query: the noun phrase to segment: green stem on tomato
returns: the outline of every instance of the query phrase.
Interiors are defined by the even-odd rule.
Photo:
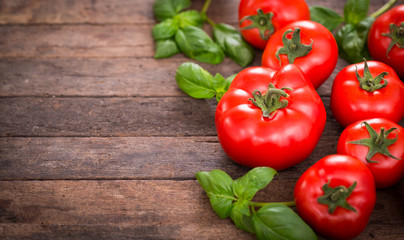
[[[261,207],[265,206],[269,204],[272,204],[270,203],[256,202],[250,201],[249,204],[256,207]],[[289,201],[291,202],[275,202],[281,204],[282,204],[289,207],[292,207],[296,206],[295,202],[293,201]]]
[[[207,11],[210,5],[211,1],[212,0],[206,0],[202,8],[201,13],[202,14],[206,14]]]
[[[397,1],[398,0],[391,0],[385,4],[380,8],[374,12],[370,15],[371,17],[376,18],[378,17],[386,11],[390,9]]]

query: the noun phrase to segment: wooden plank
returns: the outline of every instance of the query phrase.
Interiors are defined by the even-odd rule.
[[[153,6],[154,0],[132,0],[128,1],[122,0],[115,1],[111,0],[86,0],[80,1],[58,0],[57,4],[51,0],[41,0],[33,2],[15,1],[0,1],[0,24],[95,24],[146,24],[155,23],[153,12]],[[208,14],[214,21],[224,21],[237,22],[237,13],[238,1],[216,0]],[[193,0],[190,9],[201,10],[204,1],[200,0]],[[218,8],[222,11],[212,11]]]
[[[154,42],[151,33],[152,25],[115,25],[101,26],[97,25],[91,26],[86,25],[74,26],[70,25],[54,26],[46,26],[0,26],[0,36],[2,48],[0,48],[0,57],[104,57],[150,57],[154,56]]]
[[[118,0],[114,1],[108,0],[84,0],[80,1],[58,0],[57,4],[51,0],[23,1],[10,1],[2,0],[0,3],[0,24],[100,24],[149,24],[155,22],[152,11],[152,7],[154,0],[130,0],[132,1]],[[216,22],[237,23],[238,13],[238,0],[215,0],[207,12],[208,16]],[[342,14],[345,1],[323,0],[305,0],[309,6],[318,5],[324,6],[332,9]],[[371,0],[370,13],[381,6],[389,0]],[[200,10],[204,2],[203,0],[193,0],[191,8]],[[403,3],[403,0],[398,0],[397,5]]]
[[[227,77],[244,69],[228,58],[221,64],[214,65],[202,63],[182,57],[175,57],[171,59],[135,58],[42,58],[0,58],[0,97],[33,96],[110,96],[118,96],[122,97],[131,96],[151,96],[155,97],[174,96],[186,96],[176,85],[175,76],[176,70],[183,62],[190,61],[198,64],[213,75],[219,73]],[[331,88],[333,80],[339,71],[347,65],[346,61],[339,59],[338,63],[331,76],[317,91],[322,96],[330,96]],[[255,60],[251,65],[260,66],[261,54],[257,53]]]
[[[120,25],[36,25],[0,26],[0,42],[2,46],[0,49],[0,57],[96,57],[152,57],[154,54],[154,44],[151,32],[154,23],[148,23],[150,24]],[[227,16],[228,12],[237,12],[237,5],[233,2],[231,7],[222,6],[213,8],[213,15],[223,16]],[[52,9],[53,3],[46,2],[45,6],[50,5],[49,9]],[[334,4],[342,4],[341,0],[334,3],[329,3],[335,8]],[[382,3],[378,0],[372,7],[378,6]],[[145,11],[151,11],[151,5],[150,1],[147,5],[150,9]],[[19,9],[26,9],[23,7],[16,7],[17,14]],[[4,7],[5,11],[11,7]],[[66,4],[72,2],[68,0]],[[31,15],[28,13],[23,13],[26,15]]]
[[[6,98],[0,99],[0,136],[190,136],[204,136],[215,135],[214,117],[215,105],[214,101],[197,100],[186,97],[148,98],[80,98]]]
[[[193,179],[197,171],[209,171],[213,169],[221,169],[234,176],[239,177],[247,172],[248,168],[242,166],[229,159],[222,149],[216,137],[150,137],[80,138],[53,137],[51,138],[0,138],[0,180],[79,179]],[[283,171],[282,178],[294,179],[299,177],[307,168],[324,156],[335,153],[338,132],[328,132],[324,135],[310,157],[300,164],[289,169]]]
[[[161,98],[157,97],[133,98],[57,98],[50,97],[46,98],[0,98],[0,136],[87,136],[112,136],[116,137],[129,136],[133,137],[140,136],[216,136],[216,131],[214,121],[214,116],[217,103],[215,99],[208,100],[194,99],[187,97],[167,97]],[[325,105],[329,120],[334,121],[329,108],[329,97],[322,98]],[[330,127],[339,125],[334,122]]]
[[[30,182],[0,182],[0,208],[2,215],[0,219],[0,238],[19,238],[23,237],[37,239],[45,237],[55,239],[67,238],[104,239],[118,238],[155,239],[183,239],[194,236],[200,239],[214,238],[225,239],[236,239],[240,238],[252,239],[250,235],[237,230],[229,221],[219,219],[210,208],[209,202],[195,181],[180,182],[176,181],[50,181]],[[24,231],[18,230],[22,227]]]
[[[58,58],[52,59],[44,58],[40,59],[36,58],[4,58],[0,59],[0,97],[31,96],[155,96],[159,97],[168,96],[185,96],[185,94],[179,89],[175,80],[175,74],[177,69],[183,62],[192,60],[182,57],[175,57],[168,59],[138,58]],[[200,65],[207,70],[213,75],[219,73],[226,77],[239,72],[242,68],[227,57],[222,64],[214,65],[191,61]],[[260,56],[257,56],[255,64],[259,66]]]
[[[245,233],[237,229],[229,219],[223,220],[219,219],[211,208],[208,198],[195,179],[187,181],[21,181],[0,181],[0,238],[22,238],[39,239],[43,238],[62,239],[82,238],[89,239],[133,238],[142,239],[254,239],[253,235]],[[404,229],[400,227],[404,224],[404,215],[397,199],[402,199],[404,190],[404,181],[398,185],[379,192],[376,206],[366,230],[356,239],[383,239],[387,235],[393,239],[403,239]],[[293,198],[293,187],[296,180],[279,180],[275,178],[266,189],[259,192],[255,200],[268,202],[289,201]]]

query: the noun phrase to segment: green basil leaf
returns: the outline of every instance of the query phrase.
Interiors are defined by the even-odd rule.
[[[186,93],[190,96],[194,98],[202,98],[209,99],[215,96],[216,92],[213,85],[213,76],[207,71],[198,65],[190,62],[186,62],[181,64],[177,70],[175,78],[180,89]]]
[[[173,37],[179,28],[178,24],[172,19],[167,19],[162,22],[155,25],[152,30],[152,34],[154,39],[157,40],[168,39]]]
[[[344,7],[344,15],[345,21],[347,24],[351,24],[355,25],[366,18],[367,17],[369,8],[370,2],[369,0],[348,0]]]
[[[283,239],[296,239],[296,240],[300,239],[304,240],[317,239],[316,235],[313,231],[293,210],[286,206],[282,204],[276,203],[269,203],[269,204],[259,209],[253,216],[254,231],[258,239]]]
[[[154,57],[157,59],[163,58],[167,58],[172,56],[180,52],[179,48],[177,46],[174,40],[170,39],[165,39],[167,40],[158,40],[156,43],[156,52]]]
[[[243,176],[235,180],[233,184],[233,191],[236,196],[241,199],[247,200],[251,200],[258,191],[266,187],[273,178],[277,171],[271,168],[267,167],[256,167],[251,170]]]
[[[331,9],[320,6],[311,6],[310,9],[311,20],[319,23],[326,27],[329,31],[333,31],[336,28],[342,23],[344,22],[344,18],[337,13]]]
[[[233,206],[231,211],[230,216],[230,217],[237,227],[242,230],[253,233],[254,232],[254,228],[252,220],[252,218],[249,205],[247,200],[242,200],[232,204],[234,205]]]
[[[219,102],[221,98],[227,90],[226,87],[226,79],[220,74],[218,73],[214,76],[213,81],[213,86],[216,92],[216,100]]]
[[[198,11],[194,10],[188,10],[190,11],[185,11],[178,14],[173,18],[175,20],[174,21],[178,22],[179,26],[182,28],[186,27],[187,26],[194,26],[202,28],[204,21],[201,15]]]
[[[234,74],[232,75],[227,78],[226,79],[225,90],[227,91],[229,88],[234,79],[237,75],[238,74]]]
[[[172,18],[173,17],[182,10],[190,6],[192,1],[188,0],[156,0],[153,6],[153,10],[154,14],[159,21],[162,21],[168,18]]]
[[[215,91],[216,91],[216,99],[218,103],[220,100],[227,91],[229,89],[230,85],[236,76],[238,74],[234,74],[225,79],[224,80],[223,76],[218,73],[217,73],[213,79]]]
[[[367,38],[369,30],[374,20],[371,16],[360,22],[356,25],[348,24],[345,25],[336,33],[335,38],[337,42],[340,56],[346,60],[351,63],[355,63],[362,62],[364,58],[370,59],[370,55],[367,48]]]
[[[217,169],[207,172],[201,171],[196,173],[196,177],[199,183],[205,191],[206,191],[213,209],[218,215],[221,218],[225,218],[229,217],[232,209],[232,203],[235,199],[232,191],[232,185],[233,181],[231,177],[226,173]]]
[[[217,73],[214,77],[212,82],[213,84],[214,89],[217,91],[225,90],[226,83],[226,79],[219,73]]]
[[[254,51],[252,47],[246,42],[244,40],[241,35],[233,26],[227,24],[221,23],[223,24],[216,24],[213,28],[213,38],[220,46],[227,55],[237,63],[243,67],[247,66],[249,64],[253,61],[254,57]]]
[[[191,26],[187,26],[177,31],[175,36],[175,40],[182,52],[190,58],[203,62],[213,64],[217,64],[223,61],[224,57],[224,54],[219,45],[218,45],[207,35],[205,31],[197,27]]]

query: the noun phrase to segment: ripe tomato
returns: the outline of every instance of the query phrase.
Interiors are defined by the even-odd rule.
[[[393,69],[382,62],[373,61],[365,62],[350,65],[341,70],[337,75],[333,83],[330,100],[331,110],[335,118],[341,125],[345,127],[354,122],[365,119],[374,118],[385,118],[397,123],[404,117],[404,86]]]
[[[337,153],[342,154],[349,155],[357,158],[367,165],[374,177],[376,186],[378,188],[385,188],[391,186],[399,181],[404,175],[404,130],[401,126],[386,119],[378,118],[373,118],[375,119],[362,120],[348,126],[342,133],[339,139],[337,147]]]
[[[356,237],[365,229],[376,202],[376,191],[372,174],[368,168],[359,160],[353,157],[345,155],[330,155],[321,159],[303,173],[295,185],[294,194],[295,201],[298,213],[317,233],[328,238],[337,239],[350,239]]]
[[[325,126],[326,116],[325,109],[320,97],[299,68],[294,65],[288,65],[277,71],[263,67],[254,67],[246,68],[238,74],[220,101],[216,109],[215,120],[218,137],[220,144],[229,157],[240,164],[251,167],[266,166],[281,170],[299,163],[308,157],[316,146]]]
[[[241,0],[239,6],[239,25],[241,29],[241,33],[245,40],[253,46],[260,49],[264,49],[268,39],[277,30],[287,24],[299,20],[310,20],[310,12],[308,6],[304,0],[270,0],[272,1],[264,0]]]
[[[404,5],[400,5],[395,7],[378,17],[371,26],[368,36],[368,48],[371,55],[374,60],[380,61],[385,63],[393,68],[402,80],[404,80],[404,70],[403,66],[404,60]]]
[[[278,30],[270,39],[264,51],[262,59],[262,65],[276,70],[287,64],[295,64],[301,68],[316,89],[331,75],[337,63],[338,57],[338,46],[331,32],[322,25],[312,21],[298,21],[289,24]]]

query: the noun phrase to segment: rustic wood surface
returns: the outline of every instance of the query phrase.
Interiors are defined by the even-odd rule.
[[[190,98],[180,91],[174,79],[175,71],[180,64],[189,60],[181,53],[169,59],[155,60],[151,29],[156,22],[152,12],[153,0],[78,0],[0,0],[0,239],[254,239],[254,236],[237,229],[231,221],[219,219],[211,208],[207,197],[195,179],[195,172],[222,169],[236,179],[250,170],[231,161],[222,150],[217,140],[214,122],[215,100],[198,100]],[[300,164],[280,172],[269,186],[256,196],[258,201],[289,201],[293,199],[293,186],[303,172],[320,158],[335,153],[338,136],[343,129],[334,119],[329,109],[330,89],[336,73],[348,64],[340,58],[336,68],[325,84],[318,89],[327,111],[326,127],[320,142],[310,157]],[[377,203],[368,225],[358,239],[404,239],[404,179],[396,185],[377,192]],[[238,0],[215,0],[207,14],[215,21],[236,25]],[[226,58],[223,63],[217,65],[199,64],[212,73],[220,72],[224,77],[238,72],[243,68]],[[345,1],[306,0],[309,5],[324,5],[342,14]],[[371,12],[383,5],[388,0],[371,0]],[[192,7],[201,10],[204,0],[194,0]],[[258,52],[253,65],[259,65],[261,56]],[[404,4],[404,0],[399,0],[397,4]]]

